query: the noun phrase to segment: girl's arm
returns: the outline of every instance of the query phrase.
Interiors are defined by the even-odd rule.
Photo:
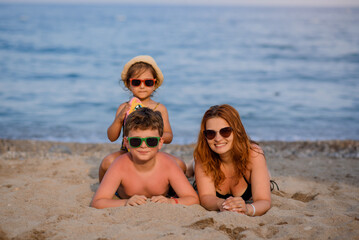
[[[225,199],[218,198],[216,195],[216,191],[213,180],[208,176],[205,173],[202,165],[199,160],[195,160],[195,177],[197,185],[199,195],[200,203],[202,206],[208,210],[214,211],[218,210],[223,211],[225,210],[222,205],[225,200]]]
[[[126,113],[128,111],[130,107],[128,103],[122,103],[117,110],[116,115],[116,116],[113,122],[109,127],[107,131],[108,139],[112,142],[116,141],[119,137],[121,132],[121,130]]]
[[[170,167],[168,172],[169,180],[170,184],[178,196],[179,197],[175,199],[171,199],[171,203],[176,204],[190,205],[195,204],[199,204],[199,200],[197,194],[187,179],[180,167],[173,161],[170,165]]]
[[[163,135],[164,143],[167,144],[171,143],[173,138],[173,135],[169,120],[168,112],[166,108],[163,104],[160,104],[158,108],[158,111],[160,111],[163,119],[164,125],[164,131]]]

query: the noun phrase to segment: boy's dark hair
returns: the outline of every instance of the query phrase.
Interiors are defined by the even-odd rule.
[[[154,130],[158,129],[159,135],[161,138],[163,134],[163,121],[161,113],[158,111],[153,111],[153,110],[149,108],[144,107],[135,111],[128,115],[125,122],[124,131],[124,136],[128,136],[130,130],[138,129],[143,130],[152,129],[150,130]]]

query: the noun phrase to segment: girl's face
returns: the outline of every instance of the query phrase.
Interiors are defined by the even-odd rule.
[[[134,96],[138,98],[142,101],[148,98],[150,98],[151,94],[154,92],[155,88],[155,83],[154,85],[150,87],[146,86],[144,82],[140,82],[142,83],[138,86],[132,86],[131,82],[130,85],[130,90],[133,94]],[[147,69],[146,71],[139,75],[135,76],[131,76],[131,78],[141,79],[142,80],[149,79],[153,79],[154,77],[150,69]]]
[[[230,127],[227,121],[222,118],[218,117],[214,118],[208,119],[206,123],[206,129],[204,130],[212,130],[216,132],[215,137],[212,139],[207,139],[207,142],[212,151],[220,155],[228,153],[232,148],[233,144],[233,135],[232,131],[228,137],[223,137],[220,133],[221,129]]]

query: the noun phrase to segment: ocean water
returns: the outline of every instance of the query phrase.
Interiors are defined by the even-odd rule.
[[[167,107],[174,136],[173,143],[191,143],[196,141],[202,116],[211,105],[229,103],[238,110],[249,135],[255,140],[278,140],[289,141],[302,140],[359,139],[359,8],[284,8],[181,6],[97,5],[48,5],[0,4],[0,138],[88,142],[109,142],[106,134],[107,128],[113,121],[117,107],[132,96],[119,81],[123,65],[135,55],[149,54],[155,58],[165,77],[164,84],[154,93],[154,100],[162,103]]]

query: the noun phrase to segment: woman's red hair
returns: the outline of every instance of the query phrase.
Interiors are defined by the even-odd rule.
[[[251,145],[251,141],[246,132],[240,118],[239,114],[236,109],[229,105],[225,104],[223,105],[216,105],[209,108],[205,113],[202,119],[200,132],[199,132],[197,144],[193,154],[196,161],[200,161],[206,174],[212,177],[216,188],[224,181],[225,177],[220,168],[221,160],[219,155],[211,150],[203,133],[206,128],[207,119],[216,118],[221,118],[227,121],[229,125],[233,130],[233,146],[231,152],[236,174],[238,180],[246,171],[249,159]]]

